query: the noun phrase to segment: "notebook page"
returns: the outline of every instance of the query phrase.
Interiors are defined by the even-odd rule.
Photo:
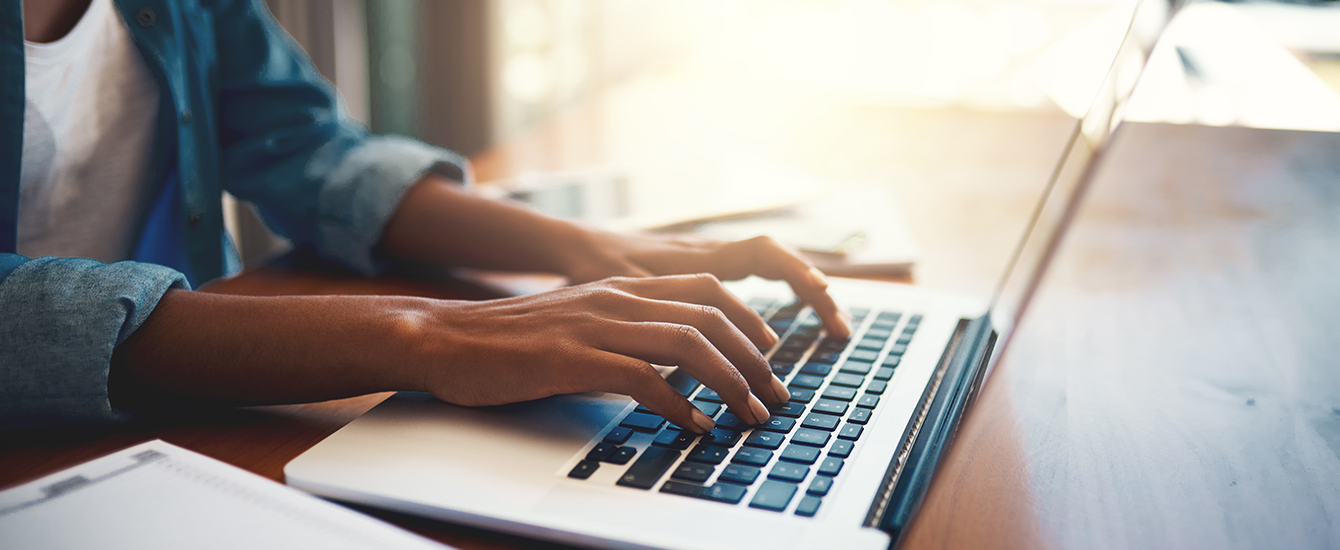
[[[441,549],[446,547],[375,519],[293,489],[232,466],[159,440],[145,443],[1,492],[0,497],[0,546],[11,548],[97,548],[101,550],[136,549],[224,548],[421,549]]]

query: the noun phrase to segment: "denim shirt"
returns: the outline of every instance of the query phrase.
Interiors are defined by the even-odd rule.
[[[236,254],[223,226],[221,191],[257,203],[268,226],[296,243],[313,246],[325,256],[369,275],[379,267],[375,248],[384,225],[409,186],[430,170],[464,183],[470,176],[461,155],[405,138],[372,135],[348,117],[333,86],[318,75],[309,60],[272,18],[261,0],[116,0],[116,6],[163,92],[151,173],[158,197],[143,219],[133,261],[106,264],[88,259],[22,256],[15,254],[23,132],[25,67],[21,0],[0,1],[0,428],[53,422],[88,423],[121,421],[129,415],[111,406],[106,390],[111,353],[145,321],[167,289],[189,287],[237,271]]]

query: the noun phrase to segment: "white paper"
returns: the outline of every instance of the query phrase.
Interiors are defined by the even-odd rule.
[[[385,523],[210,458],[160,441],[151,441],[4,491],[0,493],[0,547],[31,549],[96,548],[100,550],[283,548],[362,549],[441,549],[446,547]]]

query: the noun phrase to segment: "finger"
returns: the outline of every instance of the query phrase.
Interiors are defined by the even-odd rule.
[[[767,278],[786,280],[799,299],[812,307],[830,335],[836,338],[849,338],[852,332],[851,326],[827,290],[828,286],[827,278],[807,260],[797,252],[781,245],[771,238],[766,236],[728,244],[711,254],[721,268],[721,273],[712,271],[724,279],[741,278],[753,274]]]
[[[690,274],[621,281],[620,286],[626,291],[635,295],[656,300],[684,302],[716,308],[756,346],[760,349],[769,349],[778,342],[779,337],[754,310],[725,288],[717,277],[709,273]]]
[[[721,310],[711,306],[672,301],[666,301],[630,296],[635,304],[618,314],[623,320],[635,322],[665,323],[692,326],[745,378],[753,393],[768,402],[780,403],[789,400],[789,391],[772,373],[769,365],[757,347],[750,342]]]
[[[627,395],[674,424],[699,434],[706,433],[715,428],[715,421],[693,405],[666,382],[655,368],[645,361],[609,352],[601,352],[592,363],[600,365],[605,372],[587,379],[603,381],[588,390],[605,391]]]
[[[602,328],[602,334],[592,336],[598,340],[597,346],[604,350],[667,366],[679,366],[703,384],[717,392],[736,416],[752,424],[759,424],[766,421],[770,415],[765,405],[752,392],[746,379],[708,339],[694,326],[660,322],[617,322]]]
[[[571,284],[577,285],[613,277],[623,277],[636,279],[654,277],[652,273],[641,267],[629,262],[620,261],[587,266],[571,270],[568,279]]]

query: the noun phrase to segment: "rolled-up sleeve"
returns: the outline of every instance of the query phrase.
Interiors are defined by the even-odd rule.
[[[114,408],[109,401],[107,385],[112,350],[140,327],[168,289],[188,287],[185,277],[175,270],[153,264],[133,262],[104,263],[85,259],[44,257],[35,259],[13,254],[0,254],[0,302],[4,310],[0,323],[0,403],[0,429],[52,422],[71,423],[94,423],[122,421],[129,415]]]
[[[430,171],[464,184],[470,180],[468,162],[457,153],[404,137],[372,135],[348,116],[334,87],[318,74],[306,56],[272,18],[259,0],[224,0],[215,7],[215,36],[218,43],[217,92],[222,187],[239,197],[256,203],[269,227],[299,244],[310,244],[326,256],[363,273],[374,273],[380,266],[375,248],[384,227],[408,188]]]

